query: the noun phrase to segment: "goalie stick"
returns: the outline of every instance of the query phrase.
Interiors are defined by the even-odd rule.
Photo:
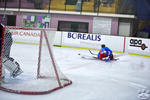
[[[94,55],[98,55],[94,53],[90,50],[89,49],[90,54]]]
[[[97,58],[98,57],[91,55],[93,56],[85,55],[78,53],[78,55],[82,58],[90,60],[96,60]]]

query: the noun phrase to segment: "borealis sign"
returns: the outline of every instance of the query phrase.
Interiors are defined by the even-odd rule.
[[[95,34],[82,33],[78,33],[68,32],[67,38],[77,39],[84,40],[98,41],[101,41],[101,35]]]

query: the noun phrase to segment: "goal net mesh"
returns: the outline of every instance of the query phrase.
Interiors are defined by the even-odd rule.
[[[3,32],[4,36],[3,43],[1,43],[1,47],[2,49],[1,53],[2,57],[1,56],[1,61],[2,63],[5,56],[7,56],[12,58],[17,62],[19,63],[21,69],[24,72],[15,78],[11,77],[10,72],[1,64],[1,72],[0,70],[1,80],[0,89],[10,92],[26,94],[41,94],[48,93],[53,91],[64,87],[72,83],[60,70],[55,60],[54,55],[52,50],[53,46],[53,42],[55,35],[56,31],[49,29],[41,29],[25,28],[9,27],[5,27],[4,29],[3,27]]]

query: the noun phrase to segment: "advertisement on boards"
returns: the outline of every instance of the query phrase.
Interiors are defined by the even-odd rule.
[[[10,29],[10,31],[12,34],[12,35],[14,42],[18,42],[31,43],[39,43],[41,31],[37,30],[22,30]]]
[[[128,43],[128,51],[130,52],[131,51],[135,53],[141,54],[145,54],[150,53],[150,40],[149,39],[137,38],[129,38],[127,39]]]
[[[101,44],[105,44],[106,46],[110,48],[114,51],[123,52],[124,44],[124,37],[114,36],[105,35],[95,34],[83,33],[67,32],[63,32],[62,39],[62,46],[78,47],[84,48],[88,48],[99,49],[101,48]]]
[[[101,35],[97,34],[93,34],[83,33],[69,32],[63,32],[62,39],[62,45],[65,46],[79,47],[90,48],[95,48],[100,47],[101,41]]]

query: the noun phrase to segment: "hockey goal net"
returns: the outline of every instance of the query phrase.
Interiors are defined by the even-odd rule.
[[[52,51],[53,46],[53,41],[56,31],[51,29],[42,29],[26,28],[14,27],[10,27],[2,26],[1,24],[1,44],[0,65],[0,89],[9,92],[17,93],[22,94],[43,94],[51,92],[59,89],[71,84],[72,83],[60,70],[57,65],[53,55],[54,55]],[[9,71],[7,67],[6,69],[3,63],[4,63],[4,59],[6,55],[7,53],[7,57],[13,58],[14,61],[18,63],[23,72],[15,78],[11,76]],[[13,64],[11,64],[7,63],[7,64],[9,68],[13,68]],[[9,33],[11,34],[6,34]]]

